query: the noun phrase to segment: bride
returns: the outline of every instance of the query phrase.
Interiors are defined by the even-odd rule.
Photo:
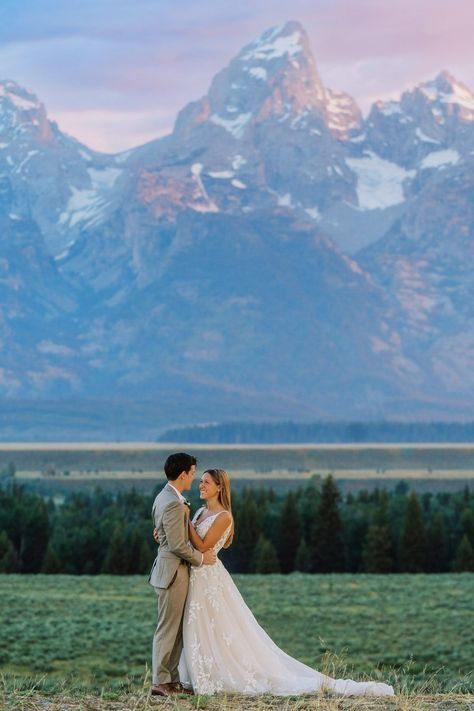
[[[385,683],[332,679],[291,657],[279,648],[259,625],[221,561],[217,559],[217,564],[191,568],[188,594],[183,619],[183,650],[179,665],[179,674],[182,684],[200,694],[231,693],[287,695],[328,691],[343,695],[362,695],[385,696],[394,694],[393,688]],[[229,547],[233,539],[234,525],[231,510],[231,496],[229,476],[223,469],[210,469],[204,472],[200,482],[200,497],[206,501],[206,506],[199,508],[189,525],[190,540],[195,548],[203,553],[213,547],[217,554],[220,549]]]

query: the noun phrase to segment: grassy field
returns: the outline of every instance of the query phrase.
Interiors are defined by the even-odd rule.
[[[205,708],[255,708],[374,709],[474,709],[472,670],[474,666],[474,631],[472,605],[474,574],[369,576],[293,574],[289,576],[235,576],[236,582],[261,624],[286,652],[333,676],[383,679],[393,684],[399,696],[396,701],[323,699],[317,697],[289,700],[262,698],[252,706],[248,699],[222,699],[180,700],[166,703],[166,709]],[[96,577],[4,575],[0,577],[0,672],[3,679],[0,690],[11,707],[38,709],[61,700],[63,709],[108,708],[147,708],[151,641],[156,617],[155,595],[143,577]],[[100,695],[105,706],[96,706]]]
[[[296,488],[314,476],[325,476],[330,473],[337,479],[343,492],[354,491],[379,485],[391,489],[401,480],[407,481],[413,489],[419,491],[457,491],[474,481],[474,446],[465,444],[455,445],[379,445],[204,445],[132,443],[8,444],[0,444],[0,471],[7,471],[9,463],[15,464],[16,480],[39,494],[63,496],[75,491],[90,491],[99,486],[108,491],[116,491],[134,487],[138,490],[149,493],[164,480],[162,466],[168,454],[181,448],[192,452],[198,457],[198,471],[217,466],[228,470],[236,487],[265,485],[284,490]]]
[[[393,472],[398,477],[401,472],[418,472],[418,476],[426,474],[445,477],[454,472],[464,472],[472,478],[474,470],[474,445],[402,445],[210,445],[155,445],[143,443],[111,444],[62,444],[0,444],[0,470],[13,461],[18,472],[40,472],[88,476],[111,473],[115,477],[122,472],[151,475],[162,472],[163,463],[170,452],[184,449],[197,455],[200,468],[220,466],[234,473],[268,476],[278,472],[285,477],[289,471],[296,476],[304,477],[320,472],[355,472],[356,476],[369,471],[383,477]]]

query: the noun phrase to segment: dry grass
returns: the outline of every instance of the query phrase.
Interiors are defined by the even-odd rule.
[[[165,699],[152,697],[147,693],[135,695],[127,695],[111,700],[103,697],[83,695],[79,699],[65,695],[47,698],[41,695],[24,693],[15,693],[4,699],[2,709],[21,709],[21,711],[146,711],[156,709],[167,711],[192,711],[199,709],[210,711],[298,711],[472,711],[474,707],[474,696],[452,695],[423,695],[395,697],[387,700],[356,697],[332,698],[317,696],[306,696],[285,698],[268,696],[254,697],[233,695],[209,697],[199,696],[190,698],[182,695]]]
[[[56,686],[53,693],[46,694],[41,688],[45,678],[27,683],[23,680],[16,682],[13,678],[0,677],[0,710],[20,709],[24,711],[152,711],[156,709],[167,711],[193,711],[200,709],[211,711],[315,711],[474,711],[474,695],[453,693],[441,694],[428,694],[423,689],[413,694],[401,683],[395,697],[387,698],[353,697],[341,697],[318,694],[286,697],[233,695],[193,696],[178,695],[166,698],[150,696],[150,677],[147,671],[141,688],[131,693],[121,693],[104,690],[100,695],[77,689],[68,689],[63,685]]]

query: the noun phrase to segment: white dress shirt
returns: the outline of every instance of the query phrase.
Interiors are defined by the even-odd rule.
[[[185,497],[183,496],[181,492],[179,492],[168,480],[168,485],[173,489],[179,498],[182,503],[185,503],[186,501]]]

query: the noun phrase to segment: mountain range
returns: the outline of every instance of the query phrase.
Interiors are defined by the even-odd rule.
[[[60,130],[36,96],[11,80],[0,81],[0,394],[4,411],[23,402],[23,413],[36,403],[55,413],[67,402],[80,402],[81,423],[101,437],[114,437],[113,417],[125,417],[141,402],[148,403],[136,434],[180,424],[228,419],[420,418],[462,419],[471,416],[474,387],[474,94],[446,71],[406,92],[396,101],[376,101],[365,119],[353,98],[323,86],[304,28],[297,21],[267,30],[247,46],[213,79],[207,95],[183,108],[170,135],[117,155],[97,153]],[[98,412],[115,412],[111,420]]]

